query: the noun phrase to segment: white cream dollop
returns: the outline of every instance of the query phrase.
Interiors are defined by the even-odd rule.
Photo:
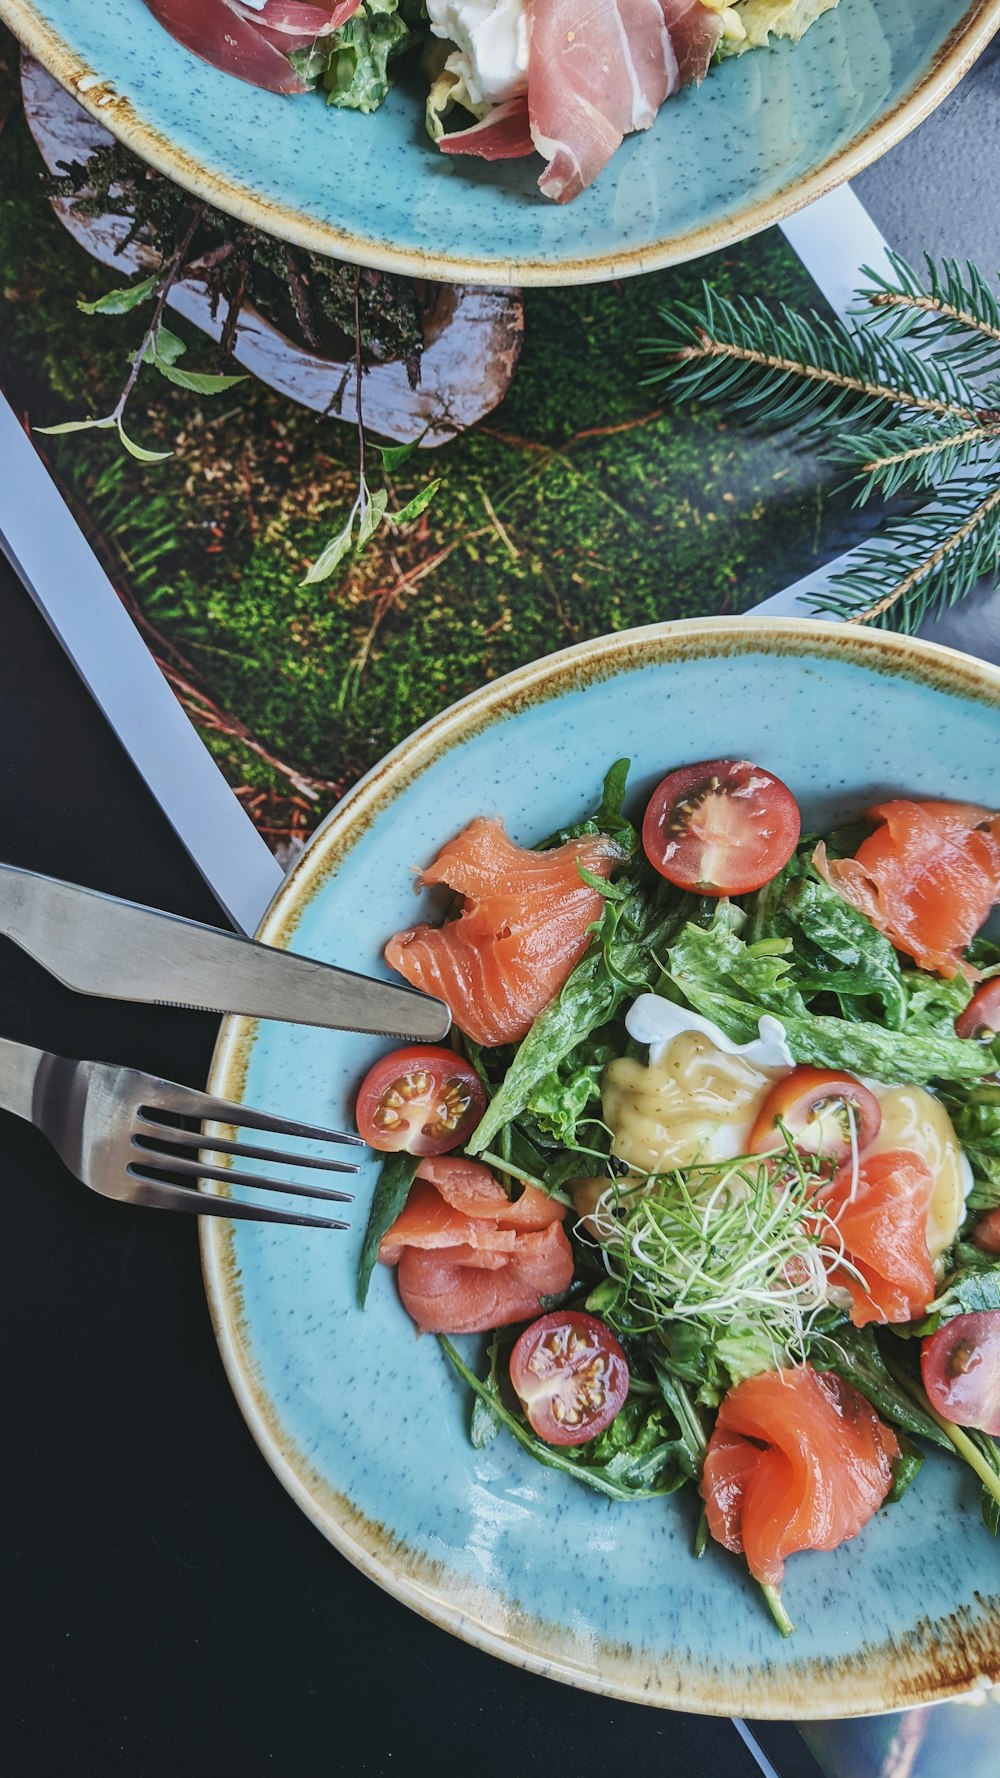
[[[433,35],[456,44],[455,52],[447,59],[446,68],[464,82],[469,99],[475,104],[493,105],[527,92],[528,22],[524,0],[427,0],[427,12]]]
[[[654,994],[644,994],[635,1001],[626,1016],[625,1024],[630,1036],[638,1042],[650,1045],[650,1064],[657,1064],[673,1039],[684,1033],[695,1032],[704,1037],[718,1050],[725,1054],[740,1057],[755,1068],[791,1068],[795,1065],[781,1021],[770,1015],[763,1015],[758,1022],[758,1038],[744,1044],[737,1044],[727,1036],[715,1022]]]

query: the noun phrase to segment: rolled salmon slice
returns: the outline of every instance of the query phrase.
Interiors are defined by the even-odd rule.
[[[552,1222],[546,1229],[518,1234],[514,1250],[501,1267],[487,1269],[462,1257],[461,1250],[431,1250],[407,1247],[400,1258],[397,1275],[400,1295],[405,1307],[421,1331],[458,1334],[485,1331],[540,1314],[542,1299],[559,1295],[569,1288],[573,1273],[572,1251],[561,1225]]]
[[[881,1506],[893,1482],[893,1465],[900,1450],[894,1433],[857,1390],[833,1373],[819,1373],[806,1364],[752,1377],[732,1388],[721,1405],[707,1451],[700,1487],[711,1535],[730,1550],[743,1553],[756,1580],[774,1586],[781,1580],[788,1555],[807,1549],[832,1550],[857,1534]]]

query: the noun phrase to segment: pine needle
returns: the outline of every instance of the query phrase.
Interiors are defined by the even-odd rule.
[[[966,597],[985,574],[997,577],[1000,555],[1000,297],[977,267],[928,260],[923,280],[900,256],[890,256],[892,277],[865,272],[870,284],[858,293],[853,326],[782,306],[774,312],[758,299],[726,299],[704,286],[701,308],[684,305],[662,313],[664,334],[643,349],[658,361],[647,381],[667,384],[674,399],[709,401],[759,427],[790,428],[847,471],[857,507],[906,495],[921,500],[915,511],[890,514],[880,532],[853,551],[847,568],[814,602],[815,611],[910,632]]]

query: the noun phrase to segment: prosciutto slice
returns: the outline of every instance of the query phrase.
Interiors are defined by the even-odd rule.
[[[468,128],[442,137],[438,145],[443,152],[451,154],[473,154],[490,161],[502,159],[524,157],[536,151],[530,128],[527,96],[518,96],[493,107],[486,116]]]
[[[660,0],[664,16],[678,62],[681,85],[699,84],[704,78],[723,31],[721,14],[705,5],[699,0]]]
[[[262,10],[244,8],[235,0],[146,0],[146,4],[165,29],[188,49],[216,67],[265,90],[285,94],[297,94],[311,90],[289,61],[288,54],[341,27],[357,10],[361,0],[340,0],[338,5],[305,4],[305,0],[269,0]]]
[[[528,98],[530,125],[535,146],[548,162],[538,182],[542,193],[563,204],[580,194],[604,167],[628,132],[649,128],[662,102],[680,86],[680,70],[660,0],[589,0],[585,10],[578,0],[528,0],[529,38]]]

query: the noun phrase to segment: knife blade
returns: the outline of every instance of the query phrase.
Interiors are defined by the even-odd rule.
[[[180,1006],[423,1041],[441,1041],[450,1031],[451,1015],[444,1003],[403,985],[382,981],[83,887],[0,863],[0,933],[16,943],[65,985],[80,993],[141,1003]]]

